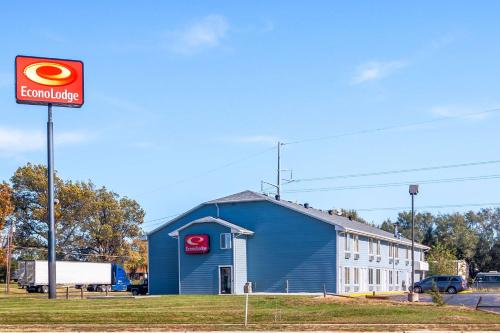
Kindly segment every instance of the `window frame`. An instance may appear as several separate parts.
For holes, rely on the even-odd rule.
[[[220,236],[220,249],[223,250],[227,250],[232,249],[232,234],[230,233],[221,233]],[[223,238],[224,240],[224,244],[225,246],[223,248]]]

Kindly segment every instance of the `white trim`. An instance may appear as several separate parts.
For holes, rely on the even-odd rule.
[[[231,291],[230,295],[235,294],[234,285],[234,270],[233,265],[218,265],[218,294],[221,295],[222,295],[221,290],[221,279],[220,268],[225,267],[227,267],[231,268]]]
[[[336,267],[337,265],[336,278],[337,282],[336,284],[336,288],[335,292],[337,293],[341,290],[340,285],[340,277],[338,273],[340,271],[339,248],[340,242],[339,237],[340,239],[339,233],[340,235],[339,231],[335,230],[336,236]]]
[[[232,270],[232,274],[234,279],[233,284],[233,288],[237,289],[235,287],[236,281],[236,271],[235,266],[236,268],[235,256],[235,252],[234,239],[236,236],[235,234],[231,234],[232,250],[232,264],[233,269]],[[233,294],[237,294],[236,290],[233,290],[232,292]],[[220,283],[219,285],[219,290],[220,288]],[[219,273],[220,275],[220,272]]]
[[[179,234],[179,232],[195,224],[208,223],[217,223],[226,227],[230,229],[232,233],[238,233],[246,235],[251,235],[255,234],[251,231],[221,219],[212,217],[211,216],[207,216],[190,222],[167,234],[172,237],[177,237]]]
[[[150,284],[151,286],[149,272],[151,266],[150,265],[150,251],[149,240],[149,236],[148,238],[146,234],[146,238],[147,242],[146,241],[147,249],[147,270],[148,288],[148,294],[150,294]]]

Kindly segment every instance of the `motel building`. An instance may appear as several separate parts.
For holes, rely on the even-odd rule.
[[[333,212],[314,209],[307,204],[303,205],[249,191],[236,194],[203,203],[159,227],[148,234],[149,263],[149,294],[243,294],[246,286],[251,286],[252,292],[279,293],[314,293],[323,292],[342,293],[408,290],[411,279],[411,240],[397,237],[378,228],[337,215]],[[424,252],[429,248],[415,242],[415,259],[416,281],[422,279],[428,270],[428,265],[424,258]]]

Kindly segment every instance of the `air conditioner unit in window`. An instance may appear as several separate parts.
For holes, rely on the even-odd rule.
[[[410,263],[410,260],[406,259],[405,262],[405,263],[407,267]]]
[[[377,255],[377,262],[380,262],[381,260],[381,256],[379,255]]]
[[[374,291],[374,286],[369,286],[369,291]]]
[[[393,258],[389,258],[389,263],[393,263],[394,259]]]
[[[359,292],[359,286],[355,286],[354,288],[354,292]]]
[[[354,259],[356,259],[356,260],[360,258],[360,254],[359,253],[355,253],[354,255]]]
[[[373,261],[374,259],[374,255],[370,254],[369,257],[369,261]]]
[[[395,264],[399,264],[399,258],[396,258],[395,260]]]
[[[346,259],[350,258],[351,254],[350,252],[345,252],[345,257]]]
[[[350,292],[350,287],[348,286],[345,287],[345,292]]]

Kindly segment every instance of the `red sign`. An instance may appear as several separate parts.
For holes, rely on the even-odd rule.
[[[208,253],[209,251],[209,235],[205,234],[197,234],[195,235],[186,235],[184,239],[184,243],[185,251],[186,254],[201,254]]]
[[[16,102],[22,104],[31,104],[44,105],[51,104],[57,106],[81,107],[84,102],[83,62],[74,60],[70,60],[47,58],[20,56],[16,56],[15,62],[16,82]]]

